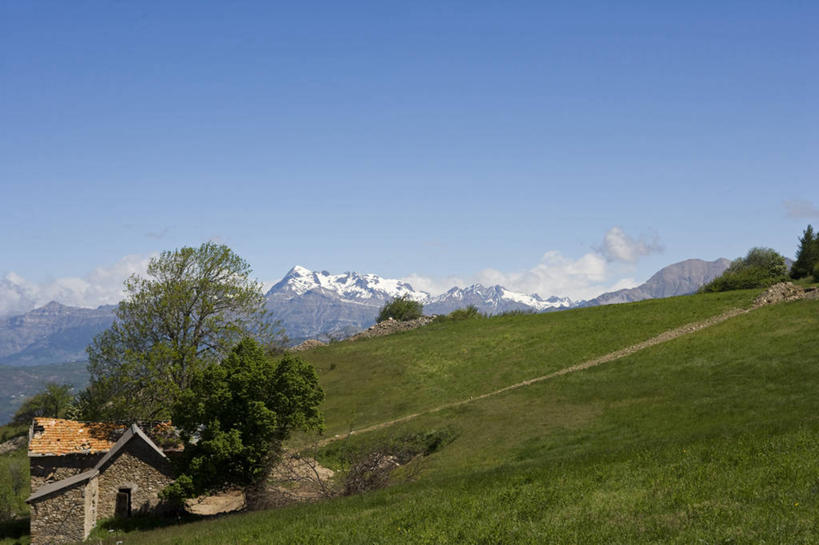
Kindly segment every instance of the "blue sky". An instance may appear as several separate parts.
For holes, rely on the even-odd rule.
[[[122,277],[159,251],[213,239],[225,242],[251,263],[261,281],[276,281],[294,264],[337,272],[353,270],[412,280],[433,291],[451,283],[500,281],[513,289],[580,298],[604,289],[641,282],[664,265],[687,258],[737,257],[756,245],[770,246],[791,257],[802,228],[819,222],[819,5],[814,2],[565,2],[6,2],[0,6],[0,314],[54,297],[73,304],[97,304],[115,297]]]

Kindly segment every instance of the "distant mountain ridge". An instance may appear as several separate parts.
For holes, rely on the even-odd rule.
[[[496,314],[512,310],[541,311],[571,307],[572,301],[566,298],[543,299],[535,295],[520,294],[499,286],[486,287],[477,284],[464,288],[453,288],[438,297],[424,291],[416,290],[408,283],[375,275],[350,272],[339,274],[313,271],[296,265],[266,293],[267,305],[272,317],[280,322],[293,343],[310,338],[345,338],[373,324],[381,307],[393,298],[404,296],[423,304],[426,314],[441,314],[473,304],[483,313]]]
[[[444,314],[473,304],[480,312],[492,315],[510,311],[545,312],[570,308],[627,302],[692,293],[702,285],[720,275],[731,262],[725,258],[710,262],[697,259],[691,259],[665,267],[639,287],[602,294],[589,301],[576,302],[566,298],[522,294],[497,285],[488,287],[477,284],[466,287],[454,287],[442,294],[434,296],[400,280],[383,278],[377,275],[351,272],[336,274],[295,266],[266,293],[266,305],[273,319],[279,320],[293,344],[312,338],[326,340],[350,336],[372,325],[381,307],[395,297],[404,296],[422,303],[426,314]],[[93,309],[71,307],[52,302],[21,315],[0,320],[0,365],[28,366],[86,360],[85,348],[96,334],[106,329],[114,321],[113,306],[103,306]]]
[[[638,287],[605,293],[593,299],[583,302],[581,306],[592,306],[632,302],[648,299],[669,297],[694,293],[703,285],[720,276],[732,262],[724,257],[713,261],[706,261],[699,259],[691,259],[676,263],[663,268]]]
[[[112,305],[101,306],[95,309],[71,307],[52,301],[46,305],[32,310],[22,315],[0,319],[0,365],[36,365],[86,360],[85,349],[93,337],[110,326],[114,318]]]

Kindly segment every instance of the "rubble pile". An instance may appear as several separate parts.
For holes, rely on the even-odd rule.
[[[806,294],[805,289],[790,282],[781,282],[770,287],[756,298],[754,302],[754,306],[759,306],[778,303],[787,301],[791,301],[804,298]]]

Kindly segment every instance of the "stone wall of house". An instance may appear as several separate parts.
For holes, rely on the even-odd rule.
[[[173,481],[171,463],[138,438],[134,438],[126,444],[124,448],[100,469],[99,482],[99,496],[97,508],[97,521],[115,516],[117,491],[122,488],[131,489],[131,504],[133,513],[153,511],[160,505],[159,493],[166,485]]]
[[[43,484],[60,480],[81,473],[94,467],[97,462],[103,457],[104,453],[98,454],[74,454],[58,456],[33,456],[29,458],[30,464],[30,471],[31,491],[36,492]]]
[[[82,541],[87,537],[85,507],[87,497],[93,495],[93,490],[89,489],[90,482],[81,482],[72,486],[36,500],[31,503],[31,545],[57,545]]]
[[[97,517],[98,493],[98,475],[90,479],[86,487],[84,501],[84,530],[85,536],[88,536],[96,525]]]

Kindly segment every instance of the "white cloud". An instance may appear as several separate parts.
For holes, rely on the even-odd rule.
[[[639,240],[633,238],[627,234],[620,227],[614,226],[605,234],[602,246],[599,248],[599,252],[609,261],[621,261],[629,263],[634,263],[642,256],[648,255],[661,252],[663,248],[656,236],[649,239],[642,235]]]
[[[815,206],[812,202],[805,200],[787,200],[783,202],[785,211],[787,217],[795,219],[806,219],[819,218],[819,207]]]
[[[478,282],[486,286],[500,285],[513,291],[547,297],[555,295],[580,300],[590,299],[605,292],[634,287],[639,284],[633,278],[620,276],[632,272],[632,265],[642,256],[663,250],[656,236],[650,240],[645,237],[635,240],[618,227],[613,227],[606,233],[602,246],[576,259],[565,256],[557,251],[547,251],[536,265],[522,271],[508,272],[486,268],[467,280],[456,277],[432,278],[414,274],[402,279],[414,287],[437,295],[454,286],[463,286]]]
[[[586,299],[608,290],[607,278],[609,274],[609,268],[606,259],[598,253],[588,253],[577,259],[569,258],[554,250],[544,253],[539,263],[526,271],[506,273],[493,269],[487,269],[478,273],[475,280],[485,285],[499,284],[511,290],[531,294],[536,294],[546,297],[554,295],[567,296],[573,299]]]
[[[437,295],[445,292],[453,287],[464,287],[468,285],[466,281],[460,277],[452,276],[433,278],[423,276],[416,274],[412,274],[400,279],[403,282],[409,283],[415,291],[424,291],[433,295]]]
[[[96,268],[83,277],[62,277],[49,282],[37,283],[32,282],[11,271],[0,279],[0,315],[8,315],[19,314],[53,301],[68,305],[93,308],[103,304],[115,304],[123,297],[122,287],[124,280],[132,274],[144,274],[151,256],[128,255],[111,265]]]
[[[544,254],[538,263],[530,269],[517,272],[506,272],[495,269],[484,269],[467,280],[456,277],[432,278],[414,274],[401,279],[411,284],[415,289],[424,290],[436,296],[454,286],[466,286],[473,283],[479,283],[487,286],[500,285],[510,290],[527,294],[537,294],[543,297],[556,296],[567,296],[575,300],[588,299],[607,291],[635,285],[634,279],[620,279],[610,280],[611,272],[609,262],[599,253],[588,253],[577,259],[568,258],[556,251],[551,251]]]

